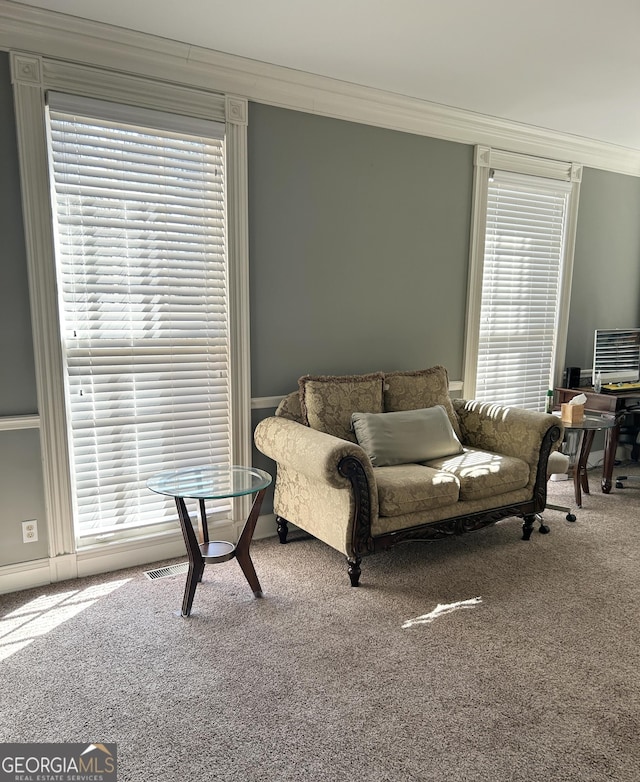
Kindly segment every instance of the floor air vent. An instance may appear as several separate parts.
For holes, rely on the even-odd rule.
[[[187,573],[188,567],[188,562],[178,564],[164,567],[144,572],[149,580],[154,580],[179,574],[183,574]]]

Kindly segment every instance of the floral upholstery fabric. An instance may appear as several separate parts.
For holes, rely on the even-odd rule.
[[[508,492],[526,487],[529,481],[530,473],[529,465],[521,459],[487,451],[465,447],[463,453],[428,461],[426,465],[439,471],[455,476],[460,487],[459,498],[463,500],[470,500],[494,497]]]
[[[382,412],[382,375],[375,375],[374,384],[364,382],[355,407],[352,395],[360,385],[356,382],[332,383],[330,392],[320,381],[309,380],[317,394],[311,396],[317,406],[314,412],[342,432],[342,438],[310,427],[303,421],[299,395],[294,393],[282,400],[276,415],[262,420],[255,429],[255,446],[278,465],[274,491],[274,512],[347,556],[354,554],[356,504],[351,481],[340,474],[338,467],[342,460],[349,457],[357,459],[363,467],[367,494],[364,500],[372,538],[393,532],[530,501],[533,496],[541,445],[550,428],[557,427],[559,443],[562,439],[562,424],[555,416],[477,402],[454,399],[450,403],[456,412],[465,454],[428,462],[428,466],[415,464],[374,468],[364,450],[355,442],[349,428],[351,412],[368,412],[365,406],[380,407],[369,412]],[[419,388],[424,379],[423,373],[392,373],[392,381],[385,390],[384,402],[400,409],[416,409],[429,405]],[[446,373],[426,371],[444,389],[446,385]],[[442,404],[443,400],[434,393],[433,404]]]
[[[289,464],[297,473],[305,474],[320,485],[341,489],[350,488],[350,481],[338,473],[337,466],[344,457],[352,456],[360,460],[365,459],[363,465],[368,481],[375,487],[375,480],[372,467],[362,448],[358,445],[313,429],[284,418],[274,416],[261,421],[256,428],[254,435],[255,444],[261,452],[273,459],[278,465]],[[375,507],[377,513],[377,501]]]
[[[437,405],[443,406],[459,439],[461,438],[460,425],[449,395],[449,383],[447,371],[445,367],[437,365],[428,369],[413,371],[386,373],[384,389],[384,412],[391,412],[411,410],[431,407]]]
[[[455,399],[453,404],[459,418],[463,444],[471,447],[518,458],[530,465],[530,474],[529,485],[533,487],[536,477],[536,471],[541,442],[550,425],[559,426],[559,443],[562,439],[563,426],[557,417],[517,408],[512,408],[488,403]]]
[[[301,423],[304,423],[304,419],[301,406],[299,390],[289,394],[282,399],[275,412],[276,416],[281,417]]]
[[[299,379],[300,400],[303,415],[308,425],[312,428],[355,443],[357,438],[351,428],[351,417],[353,412],[374,413],[383,413],[383,373],[373,373],[366,375],[344,376],[304,376]]]
[[[463,453],[430,461],[420,465],[402,465],[402,469],[387,467],[374,468],[381,516],[393,516],[419,511],[432,510],[459,500],[477,500],[495,497],[527,486],[529,479],[529,465],[516,458],[465,447]]]
[[[402,514],[442,507],[457,502],[459,494],[459,481],[453,474],[415,464],[406,464],[386,467],[373,468],[377,486],[380,516],[397,516]]]
[[[272,416],[261,421],[256,428],[254,436],[256,447],[278,464],[274,492],[274,512],[280,515],[346,555],[350,554],[355,509],[351,482],[339,473],[337,467],[343,458],[353,456],[362,461],[369,488],[369,501],[372,514],[378,516],[378,495],[372,466],[360,446],[313,429],[283,417]]]

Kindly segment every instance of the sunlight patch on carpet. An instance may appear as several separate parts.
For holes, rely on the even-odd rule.
[[[0,618],[0,660],[5,659],[29,645],[37,638],[46,634],[75,616],[132,579],[122,579],[92,586],[81,590],[75,589],[52,595],[38,597]]]
[[[415,618],[406,620],[402,625],[402,629],[407,629],[419,625],[429,624],[433,622],[438,618],[444,615],[463,609],[472,608],[483,602],[481,597],[475,597],[470,599],[458,601],[447,604],[438,604],[431,612],[422,615]]]

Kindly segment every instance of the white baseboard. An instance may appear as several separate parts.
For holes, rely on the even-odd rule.
[[[275,514],[269,514],[261,515],[258,519],[253,539],[262,539],[275,536],[276,534],[276,527]]]
[[[49,558],[50,574],[50,578],[51,582],[63,581],[76,578],[78,577],[78,563],[76,554],[59,555],[53,558]]]
[[[185,547],[181,533],[177,531],[159,536],[93,546],[72,554],[13,564],[0,567],[0,594],[15,592],[59,582],[148,564],[178,557],[186,556]],[[271,513],[259,517],[253,539],[262,539],[274,536],[276,532],[275,516]],[[216,538],[235,540],[239,535],[238,523],[216,527]]]
[[[48,558],[36,560],[4,566],[0,568],[0,594],[17,591],[47,585],[51,582],[51,577],[50,562]]]
[[[185,555],[185,546],[181,533],[177,531],[157,537],[97,545],[76,552],[77,564],[77,577],[82,577],[120,570]]]

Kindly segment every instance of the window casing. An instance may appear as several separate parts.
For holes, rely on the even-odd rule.
[[[188,118],[217,121],[225,124],[224,154],[225,158],[228,280],[230,396],[231,426],[230,445],[232,462],[251,464],[251,448],[248,304],[247,136],[247,101],[242,98],[87,66],[16,52],[11,57],[22,192],[35,354],[45,497],[49,526],[49,552],[53,580],[72,577],[78,573],[77,544],[73,522],[73,496],[64,397],[64,358],[62,353],[49,180],[45,112],[45,96],[51,91],[120,103],[126,97],[127,105],[175,114]],[[236,527],[249,509],[245,498],[235,502],[229,515],[231,524]],[[175,522],[170,534],[177,542],[181,538]],[[90,554],[91,562],[104,554],[97,552]],[[145,533],[145,547],[151,539]]]
[[[560,381],[565,352],[577,209],[581,167],[477,147],[475,159],[472,236],[463,396],[536,410],[544,410],[546,390]]]

